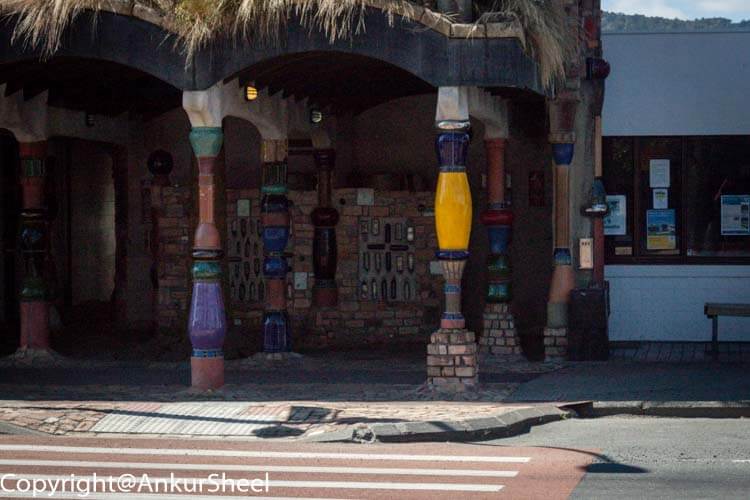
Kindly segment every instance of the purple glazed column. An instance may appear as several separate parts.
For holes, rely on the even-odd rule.
[[[223,133],[220,127],[194,127],[190,134],[191,145],[198,160],[199,172],[199,224],[196,230],[193,252],[193,288],[189,322],[189,334],[192,346],[191,369],[192,387],[201,390],[218,389],[224,385],[224,367],[223,344],[226,331],[226,319],[221,282],[221,262],[222,252],[220,236],[214,219],[215,187],[214,177],[217,165],[217,157],[223,144]]]

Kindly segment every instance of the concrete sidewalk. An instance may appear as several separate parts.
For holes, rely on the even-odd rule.
[[[244,361],[228,363],[228,385],[213,393],[193,392],[181,380],[186,374],[185,364],[89,364],[82,366],[65,360],[54,367],[8,366],[0,369],[0,433],[18,430],[56,435],[98,435],[214,437],[296,439],[326,441],[459,441],[487,439],[526,431],[529,426],[575,416],[594,416],[614,414],[721,417],[750,416],[750,365],[706,362],[683,364],[622,361],[559,364],[483,362],[479,391],[452,398],[424,387],[423,358],[356,359],[338,354],[327,358],[303,357],[297,363],[274,365]]]
[[[715,363],[711,362],[683,364],[616,361],[569,363],[563,369],[541,376],[522,384],[507,400],[515,402],[542,401],[546,402],[591,400],[596,401],[724,401],[750,402],[750,363]]]

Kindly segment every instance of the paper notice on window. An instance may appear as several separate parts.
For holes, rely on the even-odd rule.
[[[657,189],[653,189],[653,209],[668,209],[668,189],[662,188]]]
[[[647,250],[672,250],[676,249],[676,214],[674,209],[668,210],[647,210]]]
[[[605,235],[610,236],[627,235],[627,199],[625,195],[608,195],[606,198],[608,209],[608,213],[603,222]]]
[[[721,195],[721,234],[725,236],[746,236],[750,235],[750,195]]]
[[[650,188],[666,188],[670,187],[670,159],[651,159],[649,165],[649,170]]]

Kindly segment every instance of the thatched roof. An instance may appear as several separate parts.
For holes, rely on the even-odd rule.
[[[364,30],[364,15],[368,7],[380,8],[393,24],[396,15],[425,23],[452,23],[451,18],[430,11],[428,6],[435,3],[425,0],[414,1],[400,0],[0,0],[0,16],[18,16],[14,28],[14,37],[42,49],[47,56],[53,55],[60,46],[63,32],[77,16],[86,11],[107,11],[132,15],[138,12],[153,20],[175,35],[176,44],[185,52],[188,62],[196,51],[220,36],[233,35],[271,40],[277,37],[290,16],[298,16],[306,27],[323,31],[332,42],[338,39],[347,38]],[[571,40],[560,0],[476,0],[474,4],[479,26],[485,23],[510,22],[520,27],[522,36],[518,36],[528,53],[539,62],[543,84],[549,88],[557,79],[564,77],[564,63],[573,55],[575,40]],[[472,36],[473,30],[467,30],[467,36]]]

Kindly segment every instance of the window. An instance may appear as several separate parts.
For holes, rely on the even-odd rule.
[[[750,137],[742,136],[716,137],[608,137],[604,139],[604,178],[611,213],[605,222],[607,263],[715,263],[750,262],[750,161],[742,154],[750,150]]]

